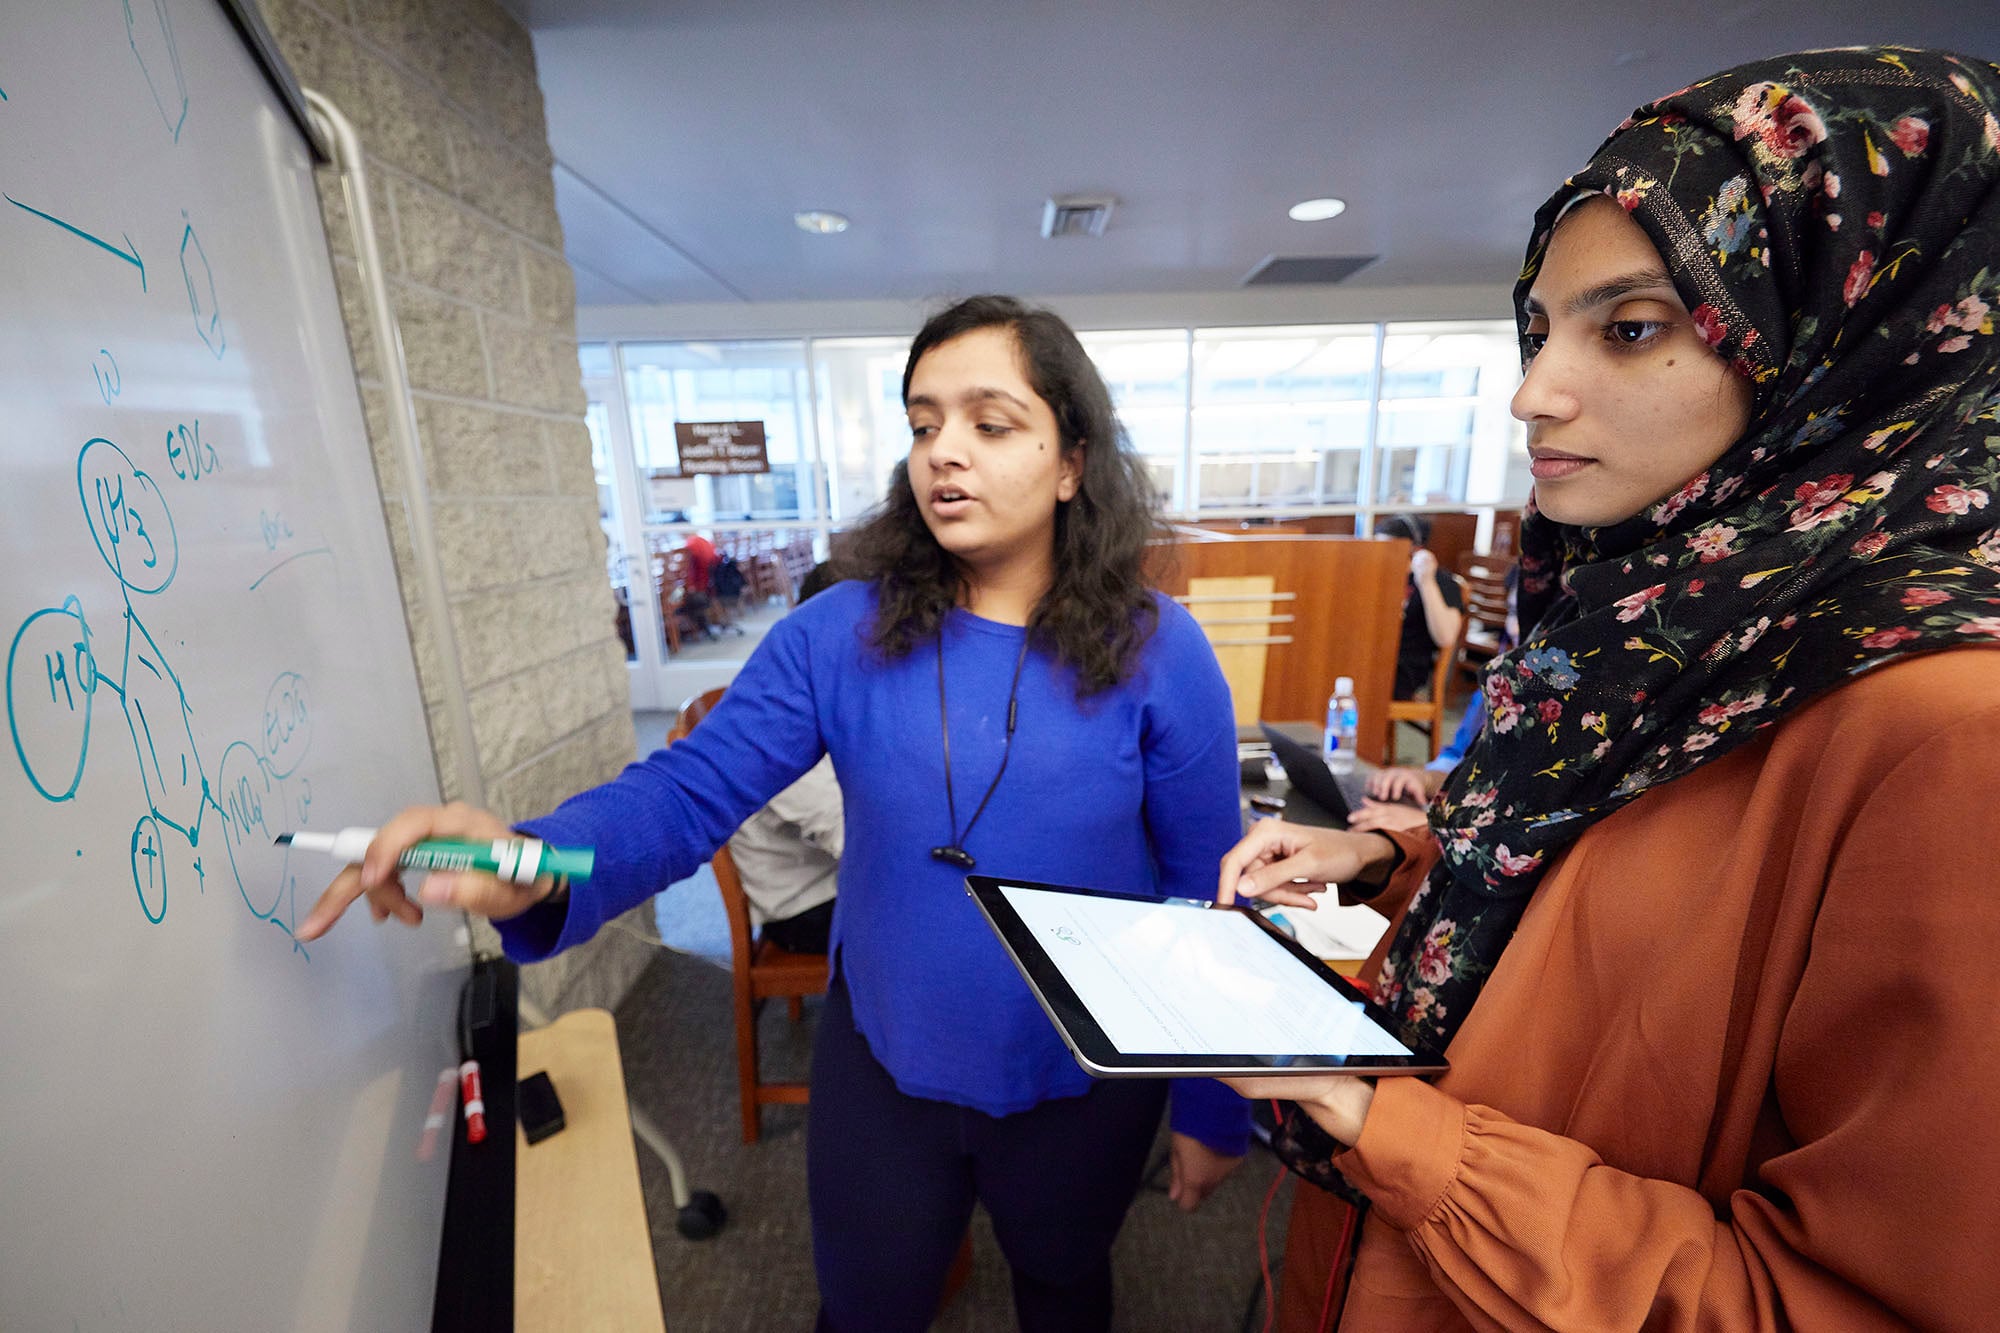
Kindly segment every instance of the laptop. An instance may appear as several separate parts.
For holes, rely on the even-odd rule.
[[[1260,723],[1260,728],[1285,772],[1289,785],[1319,809],[1313,810],[1289,802],[1284,816],[1293,823],[1344,829],[1349,825],[1350,806],[1338,780],[1316,750],[1297,741],[1269,723]]]

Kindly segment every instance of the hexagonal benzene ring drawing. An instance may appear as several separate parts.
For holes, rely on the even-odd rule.
[[[122,0],[130,45],[147,82],[157,109],[176,143],[186,118],[189,102],[165,0]]]
[[[226,351],[226,336],[221,323],[215,288],[214,276],[198,237],[190,223],[185,227],[180,249],[181,264],[197,332],[218,360]]]

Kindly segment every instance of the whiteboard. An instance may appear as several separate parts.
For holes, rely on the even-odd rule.
[[[9,742],[0,751],[0,1303],[5,1332],[424,1328],[429,1322],[451,1139],[424,1141],[424,1121],[442,1070],[455,1059],[454,1003],[467,959],[448,922],[373,930],[363,912],[309,947],[291,936],[333,868],[271,847],[284,829],[361,824],[438,793],[407,634],[303,137],[225,11],[210,0],[43,0],[0,6],[0,603]]]

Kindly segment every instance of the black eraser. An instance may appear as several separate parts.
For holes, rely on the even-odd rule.
[[[466,1025],[473,1031],[482,1031],[494,1024],[497,1017],[496,981],[491,966],[478,966],[472,971],[467,1001]]]
[[[565,1128],[565,1120],[562,1105],[554,1087],[546,1072],[537,1072],[518,1082],[518,1113],[527,1143],[534,1144]]]

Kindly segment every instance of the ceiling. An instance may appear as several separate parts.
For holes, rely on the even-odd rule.
[[[532,31],[554,155],[557,199],[581,305],[889,299],[920,300],[994,288],[1049,296],[1233,290],[1267,256],[1378,255],[1346,287],[1507,283],[1517,268],[1531,211],[1638,102],[1745,59],[1807,47],[1894,40],[2000,58],[2000,5],[1991,0],[1721,0],[1717,3],[1425,0],[1370,6],[1297,0],[619,0],[507,0]],[[1102,193],[1120,201],[1102,238],[1040,238],[1041,204],[1052,193]],[[853,218],[844,235],[809,236],[792,225],[794,212],[831,208]],[[1290,204],[1329,193],[1347,200],[1347,213],[1329,222],[1291,222]]]

